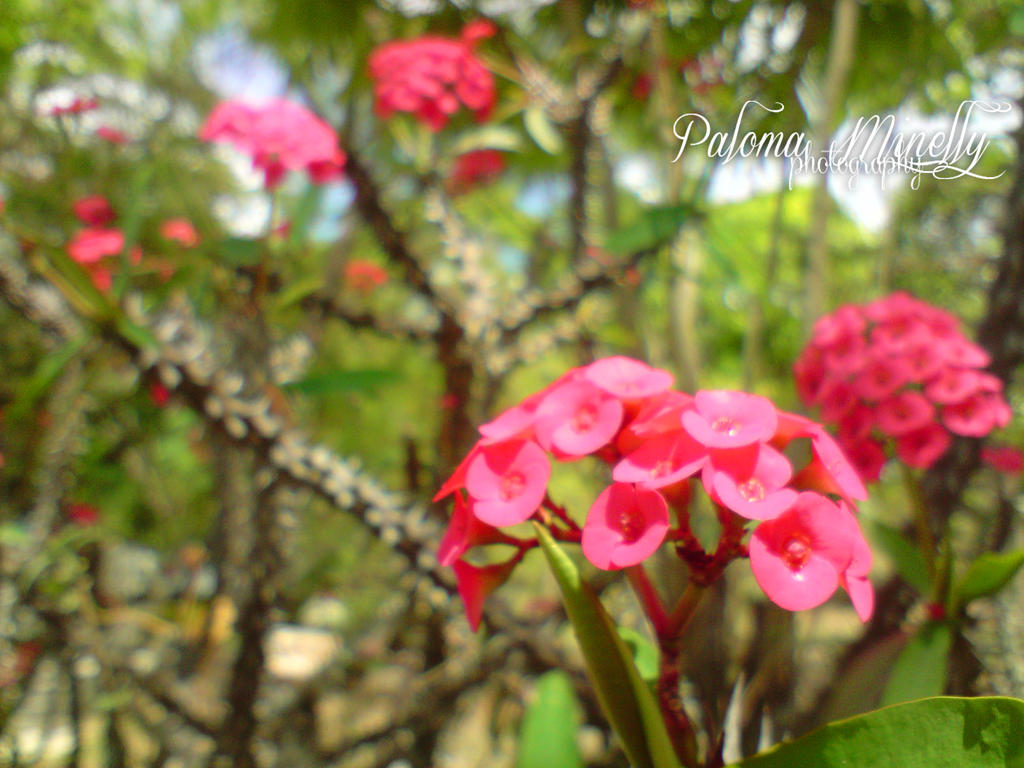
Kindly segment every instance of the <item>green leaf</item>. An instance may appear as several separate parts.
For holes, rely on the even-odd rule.
[[[15,522],[6,522],[0,525],[0,545],[7,547],[20,547],[31,543],[31,538],[23,525]]]
[[[314,275],[305,279],[297,280],[285,286],[274,298],[274,305],[277,310],[282,310],[300,302],[322,288],[324,284],[323,277]]]
[[[30,378],[22,386],[18,396],[11,408],[12,419],[18,421],[23,420],[36,403],[48,392],[68,363],[81,353],[89,339],[83,334],[70,340],[54,353],[42,359]]]
[[[542,548],[559,585],[566,610],[583,654],[588,672],[604,712],[623,745],[624,750],[633,768],[680,768],[674,752],[659,709],[650,690],[635,667],[630,653],[596,594],[581,577],[574,563],[543,526],[534,524]]]
[[[452,146],[452,154],[459,155],[472,151],[484,149],[493,149],[505,151],[516,151],[520,149],[521,142],[520,134],[508,126],[488,125],[465,132],[459,137]]]
[[[262,255],[264,244],[262,240],[232,237],[222,241],[216,251],[224,262],[233,266],[250,266],[258,263]]]
[[[931,593],[931,583],[926,562],[919,549],[906,539],[900,531],[879,521],[864,517],[861,522],[866,525],[868,538],[875,544],[879,546],[892,561],[900,577],[921,594],[926,596]]]
[[[564,142],[563,138],[555,126],[551,123],[543,109],[539,107],[530,107],[524,111],[524,123],[526,130],[540,148],[549,154],[558,155],[564,148]]]
[[[291,212],[288,245],[293,248],[304,242],[315,215],[319,209],[323,189],[321,185],[308,184],[307,188],[299,198]]]
[[[301,380],[285,384],[283,388],[309,395],[317,395],[347,392],[372,393],[383,386],[395,383],[401,380],[401,375],[396,370],[376,369],[360,369],[356,370],[337,370],[311,375]]]
[[[575,739],[579,707],[570,679],[562,670],[552,670],[538,679],[536,697],[525,713],[522,724],[516,768],[584,768]]]
[[[674,237],[683,223],[694,215],[693,205],[686,203],[646,208],[634,222],[609,234],[605,242],[605,250],[618,254],[627,254],[649,249],[667,242]]]
[[[958,698],[937,697],[884,708],[867,714],[829,724],[797,740],[783,744],[735,764],[733,768],[870,768],[874,766],[900,768],[1020,768],[1024,765],[1024,701],[1000,697]]]
[[[963,605],[977,598],[994,594],[1007,585],[1024,563],[1024,549],[1006,553],[984,553],[972,562],[955,590],[954,595],[958,605]]]
[[[649,683],[657,680],[659,669],[658,651],[655,645],[643,635],[630,627],[621,626],[618,630],[620,636],[633,653],[633,660],[642,678]]]
[[[928,622],[918,632],[904,647],[898,656],[882,699],[882,704],[887,705],[942,694],[946,684],[948,656],[952,642],[952,630],[949,624],[942,622]]]

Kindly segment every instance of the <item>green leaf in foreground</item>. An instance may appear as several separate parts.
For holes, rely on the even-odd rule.
[[[545,555],[559,585],[565,607],[585,660],[588,672],[604,712],[623,745],[624,750],[633,768],[680,768],[674,752],[659,709],[650,690],[640,676],[632,660],[632,655],[620,636],[596,594],[582,579],[573,561],[555,541],[543,526],[534,525]]]
[[[536,697],[526,711],[522,722],[516,768],[584,768],[575,739],[579,706],[570,679],[562,670],[552,670],[538,679]]]
[[[955,597],[960,606],[974,599],[994,594],[1007,585],[1024,563],[1024,549],[1006,553],[984,553],[971,563],[955,591]]]
[[[1024,768],[1024,700],[999,697],[965,698],[937,697],[888,707],[863,715],[829,724],[797,740],[783,744],[735,764],[734,768],[885,768]]]
[[[946,686],[948,657],[953,638],[951,626],[945,622],[927,622],[905,645],[898,656],[882,698],[883,706],[942,694]]]

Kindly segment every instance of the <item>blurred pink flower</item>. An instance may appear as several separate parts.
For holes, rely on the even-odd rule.
[[[379,286],[384,285],[388,280],[388,273],[380,265],[365,259],[353,259],[346,263],[344,269],[344,280],[347,287],[355,292],[363,294],[370,294]]]
[[[192,248],[198,245],[200,241],[200,237],[194,226],[188,219],[182,218],[172,218],[161,223],[160,228],[160,234],[164,239],[176,242],[185,248]]]
[[[116,215],[107,198],[101,195],[93,195],[77,199],[72,206],[72,210],[75,216],[84,224],[90,227],[104,227],[115,221]]]
[[[412,112],[433,131],[440,131],[462,106],[473,112],[479,122],[490,116],[496,98],[494,78],[473,54],[473,46],[492,31],[494,27],[472,23],[467,26],[461,39],[428,36],[406,41],[391,41],[376,48],[369,58],[369,70],[374,83],[377,114],[385,120],[396,112]]]
[[[338,146],[336,133],[329,125],[300,104],[279,97],[257,105],[237,100],[224,101],[217,105],[201,127],[199,137],[205,141],[229,143],[253,158],[253,165],[264,172],[265,183],[268,189],[276,187],[288,171],[306,171],[314,183],[323,183],[339,176],[347,158]]]

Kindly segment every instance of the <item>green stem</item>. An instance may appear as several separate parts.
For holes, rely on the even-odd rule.
[[[667,620],[666,631],[668,637],[677,638],[682,634],[696,610],[706,590],[705,586],[698,585],[691,581],[686,588]]]
[[[918,540],[918,544],[924,557],[932,583],[936,583],[936,542],[929,518],[926,510],[924,496],[917,479],[910,468],[905,465],[901,464],[904,485],[911,504]]]

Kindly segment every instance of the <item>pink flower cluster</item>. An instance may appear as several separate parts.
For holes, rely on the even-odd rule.
[[[121,229],[111,226],[119,218],[110,203],[103,195],[93,195],[77,199],[72,205],[73,214],[85,226],[76,232],[66,246],[69,256],[85,268],[97,289],[105,292],[110,290],[116,261],[125,248],[125,238]],[[199,242],[199,235],[189,220],[182,218],[165,220],[161,225],[160,232],[165,239],[178,242],[185,248],[195,247]],[[139,264],[142,259],[142,249],[135,245],[128,254],[132,264]]]
[[[888,457],[886,448],[893,445],[898,458],[911,467],[928,468],[945,453],[952,441],[951,434],[980,437],[1009,422],[1011,415],[1000,379],[981,370],[990,363],[989,354],[965,338],[954,315],[900,292],[864,305],[846,305],[816,322],[812,338],[793,368],[799,395],[807,405],[818,405],[824,420],[837,425],[839,441],[867,483],[877,480]]]
[[[672,375],[627,357],[610,357],[568,372],[554,383],[479,428],[481,438],[434,498],[455,494],[455,512],[440,548],[440,562],[454,567],[472,624],[478,623],[483,597],[504,580],[534,541],[513,538],[498,529],[536,519],[548,526],[557,539],[580,542],[584,556],[599,569],[612,570],[638,565],[667,541],[674,542],[679,556],[691,565],[691,578],[715,579],[730,560],[748,553],[754,576],[769,598],[789,611],[821,605],[840,586],[847,590],[862,620],[873,610],[873,590],[866,578],[872,558],[854,514],[855,503],[867,494],[856,471],[821,424],[777,409],[766,397],[728,390],[704,390],[692,396],[672,389]],[[552,461],[573,462],[591,455],[610,466],[612,483],[594,500],[582,528],[547,496]],[[705,552],[689,528],[690,498],[698,484],[712,500],[722,525],[722,537],[714,554]],[[471,547],[496,543],[515,546],[519,552],[507,563],[479,568],[461,559]],[[810,460],[797,472],[783,450],[800,439],[807,440]],[[741,543],[752,526],[748,546]]]
[[[279,97],[257,105],[238,100],[228,100],[218,104],[200,129],[199,137],[205,141],[229,143],[253,158],[253,165],[264,172],[266,188],[271,189],[277,186],[288,171],[306,171],[314,183],[323,183],[338,177],[345,163],[345,156],[338,146],[336,134],[329,125],[300,104]]]
[[[478,121],[485,121],[494,107],[496,96],[494,78],[476,57],[473,50],[478,41],[494,34],[495,28],[491,22],[484,20],[467,24],[459,40],[430,35],[407,41],[391,41],[376,48],[369,59],[369,70],[375,86],[376,110],[380,117],[386,119],[396,112],[410,112],[435,132],[443,129],[451,117],[463,106],[472,112]]]

